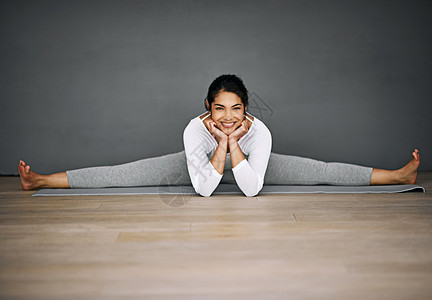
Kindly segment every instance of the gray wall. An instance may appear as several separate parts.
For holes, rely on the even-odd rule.
[[[209,83],[220,74],[236,74],[243,78],[255,105],[250,111],[265,122],[273,133],[273,152],[311,157],[322,160],[348,162],[382,168],[397,169],[409,160],[414,146],[422,152],[422,170],[432,170],[431,71],[432,36],[431,5],[428,1],[175,1],[19,1],[0,1],[1,46],[0,51],[0,133],[1,139],[0,174],[17,174],[17,162],[22,159],[29,163],[35,171],[45,173],[89,166],[116,164],[183,150],[182,133],[189,120],[204,111],[203,103]]]

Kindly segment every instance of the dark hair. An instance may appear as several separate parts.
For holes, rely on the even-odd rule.
[[[204,103],[206,110],[211,110],[211,106],[214,101],[216,96],[222,91],[235,93],[241,100],[245,108],[248,104],[248,92],[241,78],[235,75],[226,74],[218,77],[211,83],[209,87],[207,96],[205,100],[208,100],[209,104],[208,109],[205,103]]]

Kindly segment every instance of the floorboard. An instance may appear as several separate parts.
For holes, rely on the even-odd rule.
[[[417,183],[426,188],[426,193],[378,194],[304,194],[264,195],[250,198],[238,195],[219,195],[210,197],[190,196],[180,201],[172,195],[38,197],[31,197],[32,192],[21,191],[18,177],[0,177],[0,299],[251,299],[430,299],[432,292],[432,172],[421,172]]]

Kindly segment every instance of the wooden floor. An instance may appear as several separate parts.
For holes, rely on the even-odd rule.
[[[432,299],[432,172],[420,173],[418,183],[426,187],[427,193],[379,194],[310,194],[268,195],[252,197],[222,195],[209,197],[157,195],[117,196],[31,197],[32,192],[21,192],[18,177],[0,177],[0,299],[260,299]]]

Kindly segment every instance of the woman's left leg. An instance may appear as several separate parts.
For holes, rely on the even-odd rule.
[[[370,185],[395,184],[415,184],[417,179],[417,171],[420,164],[420,156],[419,152],[416,148],[415,151],[412,153],[413,157],[405,166],[397,170],[390,170],[376,169],[374,168],[372,173]]]
[[[372,173],[372,168],[342,163],[329,163],[317,160],[295,156],[273,153],[272,151],[269,161],[264,180],[264,184],[282,184],[313,185],[321,184],[340,185],[369,185]]]
[[[311,185],[319,184],[342,185],[368,185],[391,184],[413,184],[416,182],[417,172],[420,162],[420,158],[417,148],[413,153],[413,159],[406,165],[402,168],[394,171],[378,169],[350,164],[333,162],[327,162],[306,158],[281,154],[271,153],[264,180],[264,184],[288,184]]]

